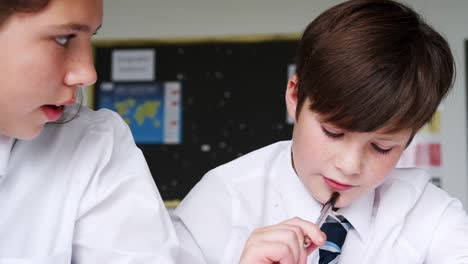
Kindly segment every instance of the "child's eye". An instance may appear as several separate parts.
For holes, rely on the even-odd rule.
[[[343,137],[344,135],[344,133],[334,133],[326,129],[322,126],[322,129],[325,134],[326,135],[331,138],[335,138],[334,139]]]
[[[68,35],[64,36],[61,36],[55,37],[55,41],[60,45],[64,46],[68,43],[70,39],[74,37],[74,35]]]
[[[391,148],[387,148],[389,149],[382,148],[377,145],[373,143],[371,144],[374,149],[378,152],[382,154],[386,154],[390,152],[393,149]]]

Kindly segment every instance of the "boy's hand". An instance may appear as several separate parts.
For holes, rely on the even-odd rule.
[[[305,264],[307,260],[307,256],[318,247],[322,246],[326,240],[326,235],[314,224],[296,217],[280,223],[276,225],[268,226],[256,229],[252,233],[248,239],[245,246],[241,257],[240,264],[269,264],[273,263],[288,264]],[[310,247],[304,248],[304,236],[308,236],[311,240]]]

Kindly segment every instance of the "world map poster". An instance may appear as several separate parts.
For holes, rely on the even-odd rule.
[[[181,144],[181,127],[182,123],[181,116],[181,86],[180,82],[152,82],[130,83],[112,83],[108,82],[101,85],[97,101],[98,108],[106,108],[118,112],[129,126],[136,142],[140,144]]]

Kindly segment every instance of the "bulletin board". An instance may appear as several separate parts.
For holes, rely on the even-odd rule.
[[[91,105],[97,108],[106,107],[120,113],[131,127],[138,146],[142,149],[160,193],[165,201],[181,200],[200,179],[209,170],[259,148],[281,140],[289,140],[292,135],[292,124],[287,118],[284,97],[288,77],[294,72],[294,59],[299,35],[282,35],[275,36],[158,40],[118,41],[94,41],[94,52],[98,81],[90,95]]]

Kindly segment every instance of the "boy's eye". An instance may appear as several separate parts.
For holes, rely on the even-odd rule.
[[[389,149],[382,148],[377,145],[373,143],[371,144],[374,149],[378,152],[384,154],[388,153],[393,149],[391,148],[387,148]]]
[[[70,39],[74,37],[74,35],[68,35],[64,36],[61,36],[55,37],[55,41],[60,45],[65,46],[68,42]]]
[[[344,136],[344,133],[335,133],[330,131],[326,129],[322,126],[322,129],[325,134],[326,135],[331,138],[340,138]]]

